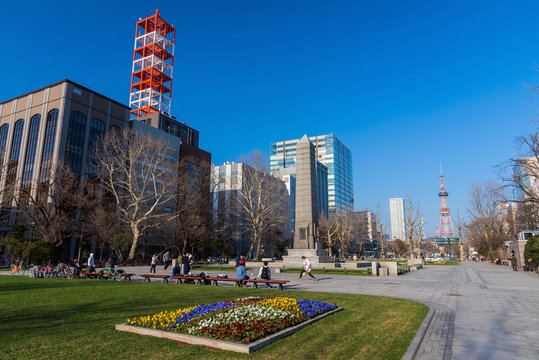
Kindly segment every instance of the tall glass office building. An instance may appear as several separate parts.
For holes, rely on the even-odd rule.
[[[309,138],[315,147],[317,160],[328,168],[328,208],[330,212],[349,210],[354,211],[353,185],[352,164],[352,157],[351,152],[336,136],[332,134],[311,137]],[[299,139],[270,143],[270,169],[272,173],[280,168],[295,167],[296,151],[296,145]]]

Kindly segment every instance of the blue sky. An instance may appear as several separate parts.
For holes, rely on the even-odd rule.
[[[66,78],[72,80],[124,103],[128,103],[135,24],[139,17],[151,16],[158,7],[165,19],[177,28],[172,114],[201,131],[201,147],[211,152],[215,164],[238,159],[256,148],[268,153],[270,142],[333,132],[352,150],[356,209],[375,209],[379,200],[388,215],[389,199],[409,193],[423,208],[427,234],[432,236],[439,221],[438,177],[440,159],[443,164],[452,212],[464,215],[471,183],[498,178],[496,166],[515,154],[514,138],[535,129],[536,110],[530,100],[532,94],[525,84],[539,84],[539,54],[537,46],[539,2],[453,1],[206,1],[95,1],[86,3],[69,1],[2,2],[4,51],[0,63],[3,69],[0,101]]]

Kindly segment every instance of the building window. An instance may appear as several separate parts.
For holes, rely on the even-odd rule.
[[[70,117],[67,138],[65,160],[76,178],[80,178],[82,154],[83,153],[84,137],[86,122],[86,117],[81,113],[77,111],[72,111]]]
[[[102,144],[104,135],[105,128],[105,124],[101,120],[97,119],[92,119],[90,125],[89,138],[88,143],[86,169],[86,176],[90,178],[96,178],[96,173],[97,163],[99,155],[99,148]]]
[[[59,114],[59,109],[53,109],[48,112],[45,133],[42,158],[41,162],[40,171],[40,182],[42,183],[48,181],[50,176],[51,171],[52,159],[54,151],[56,132],[57,125],[57,121]]]
[[[34,168],[35,157],[37,148],[37,143],[38,139],[41,116],[40,114],[36,114],[31,118],[30,122],[30,126],[27,144],[26,149],[25,164],[23,169],[23,173],[22,184],[24,185],[31,181],[33,176]]]
[[[0,127],[0,166],[4,165],[3,164],[3,160],[5,151],[5,149],[7,143],[7,139],[9,131],[9,124],[5,124]]]
[[[13,140],[11,148],[10,157],[7,170],[7,179],[9,185],[15,182],[16,176],[20,151],[24,126],[24,119],[20,119],[14,124],[14,129]]]

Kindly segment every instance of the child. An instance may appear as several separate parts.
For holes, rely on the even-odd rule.
[[[156,272],[156,267],[158,258],[159,257],[155,254],[154,253],[151,259],[151,263],[150,274],[151,274],[153,270],[154,275]]]

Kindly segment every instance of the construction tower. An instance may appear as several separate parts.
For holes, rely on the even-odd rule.
[[[438,229],[438,238],[454,238],[454,233],[447,199],[448,193],[445,188],[444,177],[441,170],[440,172],[440,191],[438,195],[440,198],[440,225]]]
[[[172,83],[172,77],[174,61],[175,28],[160,17],[158,9],[154,15],[138,21],[136,27],[132,72],[130,100],[131,114],[134,118],[152,113],[163,112],[170,115]]]

